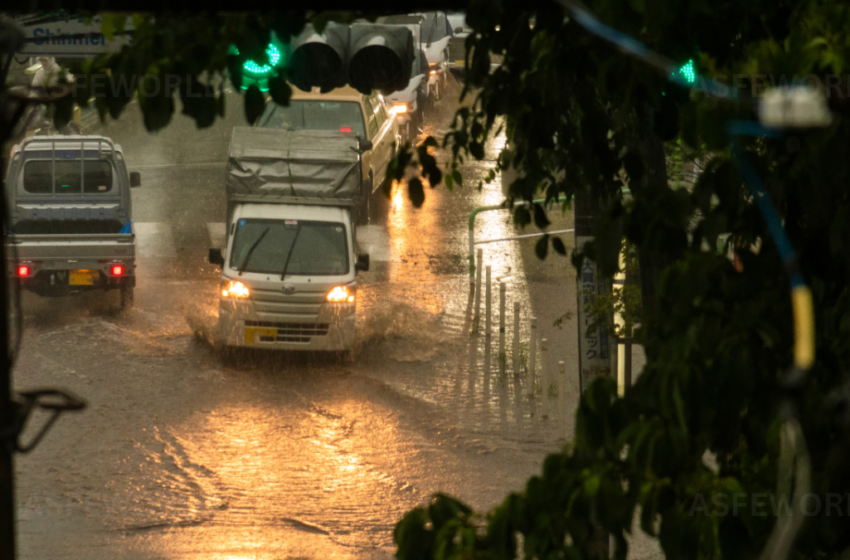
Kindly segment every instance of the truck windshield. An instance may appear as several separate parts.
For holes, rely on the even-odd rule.
[[[23,185],[26,192],[34,194],[53,194],[106,193],[112,191],[113,181],[112,165],[109,161],[87,160],[83,163],[79,160],[33,160],[26,163],[24,167]]]
[[[292,130],[321,130],[351,132],[361,137],[365,137],[365,131],[362,111],[359,103],[351,101],[296,100],[291,102],[288,107],[281,106],[274,103],[269,103],[265,112],[258,121],[258,126],[264,128],[282,128]]]
[[[345,228],[344,224],[331,222],[264,219],[238,219],[230,260],[230,268],[241,270],[250,248],[268,227],[268,231],[254,250],[244,272],[281,274],[288,254],[291,248],[292,252],[288,266],[287,275],[317,276],[344,275],[349,271],[349,261]],[[296,241],[296,233],[300,225],[301,230]]]

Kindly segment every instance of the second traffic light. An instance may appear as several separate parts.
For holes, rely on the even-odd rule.
[[[293,85],[307,92],[317,86],[324,92],[347,85],[365,94],[377,90],[386,95],[404,89],[408,86],[415,53],[412,33],[407,28],[374,24],[360,24],[344,25],[329,23],[321,35],[309,24],[301,34],[292,40],[290,62],[288,66],[288,79]]]

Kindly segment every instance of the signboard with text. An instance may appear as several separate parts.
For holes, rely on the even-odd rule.
[[[131,44],[132,38],[126,35],[114,37],[112,41],[107,40],[101,33],[101,16],[95,16],[91,24],[86,24],[83,18],[56,21],[25,26],[21,26],[27,40],[17,54],[28,56],[46,56],[71,58],[95,56],[100,54],[120,51],[121,47]],[[125,31],[132,31],[132,19],[128,17]]]
[[[586,307],[598,296],[611,293],[612,287],[610,280],[600,277],[596,263],[586,257],[578,274],[577,283],[578,300],[577,311],[579,335],[580,391],[584,392],[589,386],[592,381],[598,377],[608,377],[612,376],[611,365],[611,338],[604,325],[588,336],[588,327],[594,320],[594,316],[586,311]],[[576,236],[576,247],[583,247],[585,243],[592,241],[594,237]]]

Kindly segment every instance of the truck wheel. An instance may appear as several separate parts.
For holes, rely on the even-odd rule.
[[[134,287],[126,285],[122,285],[120,289],[120,306],[122,310],[126,310],[132,308],[134,305]]]

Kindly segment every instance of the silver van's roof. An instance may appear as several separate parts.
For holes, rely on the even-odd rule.
[[[104,152],[112,151],[113,147],[117,152],[122,152],[121,146],[114,143],[109,137],[99,136],[59,135],[33,137],[27,138],[20,144],[14,147],[16,152],[22,144],[24,151],[40,151],[57,149],[58,150],[79,150],[82,143],[84,150],[92,150]]]

